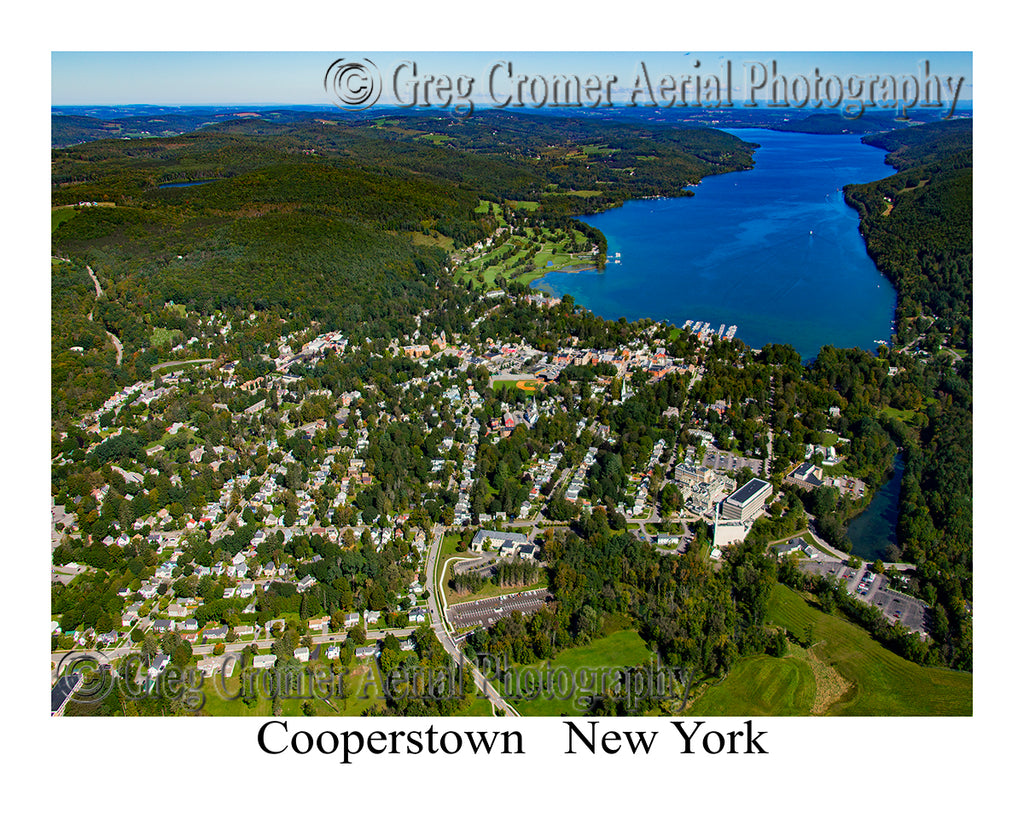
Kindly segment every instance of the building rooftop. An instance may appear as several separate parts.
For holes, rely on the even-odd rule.
[[[749,481],[727,498],[727,502],[742,506],[747,503],[766,487],[770,487],[769,483],[758,478],[754,478]]]

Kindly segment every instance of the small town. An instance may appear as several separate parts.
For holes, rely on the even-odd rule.
[[[862,500],[866,483],[842,469],[850,439],[840,436],[841,407],[829,406],[811,443],[791,446],[783,469],[772,449],[776,436],[763,410],[772,397],[694,401],[718,345],[731,345],[731,336],[651,324],[629,342],[608,350],[566,345],[547,353],[514,338],[419,336],[377,347],[314,328],[280,337],[261,354],[269,372],[246,379],[239,361],[220,358],[175,362],[147,381],[127,385],[82,419],[77,447],[63,433],[54,465],[96,464],[88,485],[70,484],[53,505],[53,580],[67,586],[84,574],[97,584],[110,583],[103,554],[128,556],[126,582],[84,609],[72,606],[52,623],[54,659],[73,646],[101,649],[116,669],[119,658],[140,653],[145,662],[131,667],[136,681],[155,681],[171,661],[191,663],[208,678],[241,661],[255,669],[272,667],[283,657],[300,664],[379,661],[383,650],[413,653],[429,633],[457,659],[467,635],[513,615],[526,616],[555,604],[543,576],[547,540],[580,516],[633,534],[664,554],[694,552],[714,564],[766,514],[798,514],[784,498],[787,489],[831,491],[834,499]],[[897,588],[908,565],[891,563],[889,575],[865,573],[868,588],[858,587],[860,561],[827,542],[808,520],[801,537],[772,544],[769,553],[813,575],[830,576],[910,630],[925,634],[925,605]],[[669,379],[690,399],[661,413],[671,437],[621,447],[608,411],[628,405],[636,390]],[[518,305],[544,315],[563,309],[560,299],[541,294],[491,292],[472,328]],[[331,390],[318,374],[354,358],[383,374]],[[231,322],[210,319],[203,328],[212,339],[232,332]],[[515,711],[492,687],[486,694],[494,710]],[[170,351],[181,356],[202,344],[195,335]],[[398,460],[409,477],[389,474]],[[339,583],[337,565],[353,580]]]

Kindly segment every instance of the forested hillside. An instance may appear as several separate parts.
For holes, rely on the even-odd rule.
[[[52,204],[75,218],[54,219],[53,254],[90,264],[105,287],[94,318],[125,344],[123,365],[102,377],[85,377],[80,365],[100,348],[89,347],[73,367],[55,363],[55,406],[81,410],[104,399],[112,380],[122,385],[145,377],[162,354],[154,343],[154,316],[170,301],[205,314],[220,310],[239,319],[253,310],[275,309],[292,322],[318,321],[347,333],[357,328],[369,338],[391,338],[413,331],[413,316],[466,295],[448,274],[447,252],[481,240],[496,231],[495,217],[477,207],[482,201],[529,200],[540,204],[529,216],[534,224],[583,225],[570,217],[643,195],[681,195],[704,175],[750,167],[753,145],[710,129],[595,122],[566,123],[555,119],[490,112],[468,120],[424,117],[330,120],[299,112],[268,112],[257,118],[229,118],[187,135],[141,140],[100,140],[52,152]],[[73,340],[55,325],[54,353],[64,360]],[[86,300],[76,315],[81,321],[93,305]]]
[[[895,285],[899,294],[900,340],[910,339],[919,314],[936,317],[939,331],[947,333],[952,344],[970,349],[972,292],[972,173],[971,120],[956,120],[865,137],[863,141],[891,151],[886,160],[899,171],[889,178],[862,185],[848,185],[845,190],[847,201],[858,210],[869,254]]]
[[[971,654],[972,544],[972,121],[953,120],[863,138],[865,142],[890,150],[887,161],[899,170],[895,175],[870,184],[846,186],[846,200],[858,209],[867,246],[879,269],[893,281],[898,293],[897,348],[919,359],[914,367],[905,367],[900,375],[919,397],[911,397],[907,405],[920,410],[918,427],[895,421],[893,433],[909,453],[901,489],[899,528],[901,558],[918,566],[923,595],[934,607],[934,635],[953,667],[969,667]]]

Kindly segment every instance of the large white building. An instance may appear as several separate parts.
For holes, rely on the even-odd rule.
[[[724,520],[750,520],[759,514],[772,494],[772,484],[757,478],[753,478],[730,495],[722,502],[721,515]]]

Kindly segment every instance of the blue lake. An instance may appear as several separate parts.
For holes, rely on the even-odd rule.
[[[166,183],[158,185],[158,188],[162,189],[169,188],[176,188],[189,187],[207,184],[215,180],[205,180],[190,182]]]
[[[756,348],[770,342],[789,343],[806,359],[813,357],[823,344],[876,350],[876,340],[889,340],[895,307],[896,292],[867,256],[856,211],[845,204],[841,189],[844,184],[873,181],[894,172],[884,164],[885,151],[864,145],[856,135],[824,136],[740,128],[729,132],[746,141],[759,144],[753,170],[704,178],[692,197],[629,201],[622,207],[584,218],[607,236],[610,261],[605,271],[553,272],[534,282],[535,287],[560,295],[571,294],[577,303],[608,319],[651,318],[682,326],[687,319],[738,326],[737,337]]]
[[[903,455],[899,453],[894,462],[892,476],[874,495],[867,509],[852,520],[848,527],[847,534],[852,544],[852,553],[870,561],[877,559],[887,561],[891,560],[888,550],[889,545],[896,543],[900,491],[905,462]]]

